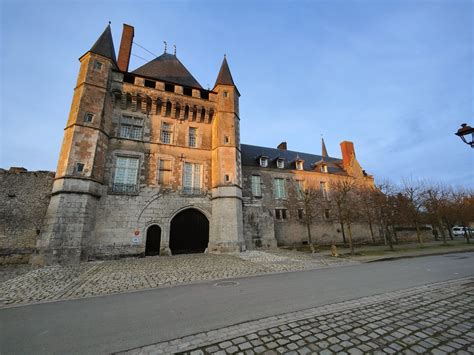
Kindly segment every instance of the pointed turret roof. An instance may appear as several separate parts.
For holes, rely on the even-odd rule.
[[[238,90],[233,80],[225,55],[217,78],[214,87],[218,85],[227,85],[234,86],[238,93]]]
[[[90,52],[97,54],[110,59],[116,64],[116,59],[114,47],[111,30],[110,23],[109,24],[101,35],[94,44],[90,50]]]
[[[324,138],[322,138],[322,157],[328,157],[328,155],[324,140]]]
[[[202,86],[198,82],[178,59],[175,55],[164,53],[164,54],[145,64],[132,72],[132,73],[154,79],[168,82],[180,85],[202,89]]]

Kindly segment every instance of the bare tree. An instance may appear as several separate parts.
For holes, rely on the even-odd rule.
[[[352,225],[360,218],[358,195],[357,197],[355,180],[351,178],[342,178],[335,181],[331,182],[330,187],[331,200],[334,201],[336,208],[338,220],[342,227],[347,226],[349,243],[351,255],[354,255],[354,246],[352,232]]]
[[[372,242],[372,243],[376,243],[373,227],[376,218],[375,201],[377,193],[375,186],[361,186],[357,188],[356,192],[359,198],[362,218],[369,226]]]
[[[395,227],[394,229],[395,222],[396,206],[394,203],[395,199],[394,194],[394,188],[391,182],[387,180],[375,185],[374,196],[373,200],[375,205],[376,217],[378,220],[379,225],[384,237],[386,245],[388,243],[391,250],[394,250],[392,236],[390,229],[391,226],[395,234]]]
[[[440,185],[430,184],[426,184],[422,192],[422,202],[425,209],[427,218],[431,222],[433,229],[437,228],[440,232],[443,240],[443,244],[447,244],[446,233],[443,224],[443,211],[445,210],[444,206],[448,203],[448,190]]]
[[[323,208],[325,204],[323,193],[312,181],[303,181],[301,180],[296,182],[295,189],[295,194],[291,195],[288,201],[288,204],[291,209],[296,209],[302,211],[302,216],[297,216],[304,221],[306,227],[308,240],[312,254],[316,251],[311,230],[311,227],[314,221],[322,216]]]
[[[451,205],[452,217],[456,222],[458,224],[464,228],[464,232],[465,238],[467,243],[470,243],[470,238],[472,238],[472,233],[470,227],[470,223],[474,218],[474,192],[463,189],[459,189],[451,191],[451,196],[450,201]]]
[[[400,198],[405,199],[406,204],[403,205],[404,208],[400,209],[404,216],[407,222],[415,226],[419,245],[423,248],[423,241],[420,228],[422,223],[423,199],[423,189],[421,184],[410,179],[404,179]]]

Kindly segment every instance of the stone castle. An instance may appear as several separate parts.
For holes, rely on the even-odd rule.
[[[373,184],[372,178],[363,171],[356,159],[353,143],[345,141],[341,143],[342,159],[329,157],[323,143],[321,155],[290,151],[284,141],[276,149],[240,144],[239,94],[225,56],[212,90],[204,89],[174,54],[165,53],[133,71],[128,70],[135,28],[124,24],[118,57],[116,57],[109,25],[89,51],[79,58],[80,66],[48,207],[36,243],[36,249],[30,261],[37,264],[72,263],[87,260],[146,255],[166,255],[190,252],[220,253],[307,243],[301,209],[288,203],[305,181],[314,181],[326,195],[330,182],[343,176],[360,180],[367,184]],[[322,244],[341,241],[341,232],[329,216],[331,211],[326,209],[320,223],[313,224],[313,233]],[[366,228],[360,226],[360,238],[367,236]]]

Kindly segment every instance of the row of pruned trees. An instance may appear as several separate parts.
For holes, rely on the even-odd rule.
[[[465,237],[468,244],[472,236],[469,227],[469,223],[474,221],[474,194],[473,190],[452,187],[444,185],[410,180],[404,180],[402,184],[396,185],[388,181],[384,181],[375,185],[361,184],[356,180],[348,177],[342,177],[328,183],[327,190],[325,184],[317,185],[307,182],[304,186],[298,185],[296,197],[288,200],[292,207],[303,209],[304,214],[303,219],[306,225],[309,244],[314,252],[314,237],[311,233],[311,225],[316,221],[324,221],[338,224],[342,233],[344,243],[348,242],[351,252],[354,253],[353,230],[353,224],[364,224],[368,225],[373,244],[377,242],[376,230],[380,231],[383,241],[393,249],[393,244],[398,242],[397,227],[413,227],[416,231],[418,242],[423,247],[422,228],[428,224],[431,225],[436,238],[440,234],[444,244],[449,236],[453,240],[452,227],[456,225],[466,227]]]

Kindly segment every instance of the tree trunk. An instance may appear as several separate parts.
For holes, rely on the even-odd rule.
[[[443,224],[440,218],[438,219],[438,223],[440,231],[442,238],[444,246],[445,245],[447,244],[447,240],[445,231],[443,227]]]
[[[454,240],[452,233],[451,226],[449,222],[447,221],[445,221],[445,224],[448,230],[449,235],[451,240]]]
[[[423,242],[420,229],[418,223],[415,223],[416,228],[417,236],[418,241],[421,248],[423,247]]]
[[[373,229],[372,222],[369,218],[369,225],[372,241],[374,245],[376,243],[374,234]]]
[[[395,226],[392,226],[393,234],[395,243],[398,244],[399,244],[399,241],[397,233],[396,228]]]
[[[345,235],[344,225],[343,221],[340,221],[341,230],[343,239],[343,243],[346,244],[346,240]]]
[[[348,230],[349,236],[348,234],[349,238],[349,242],[350,250],[352,257],[354,254],[354,248],[353,244],[352,235],[351,224],[349,223],[347,223]]]
[[[467,244],[470,244],[470,233],[471,235],[470,228],[468,227],[464,227],[463,225],[464,231],[464,232],[466,239]]]
[[[394,250],[393,243],[390,233],[389,228],[387,225],[385,229],[386,233],[385,231],[386,236],[390,249],[391,250],[393,251]]]
[[[308,239],[311,251],[311,253],[315,254],[315,249],[313,244],[311,232],[310,224],[308,220],[306,220],[306,224],[307,230]]]

